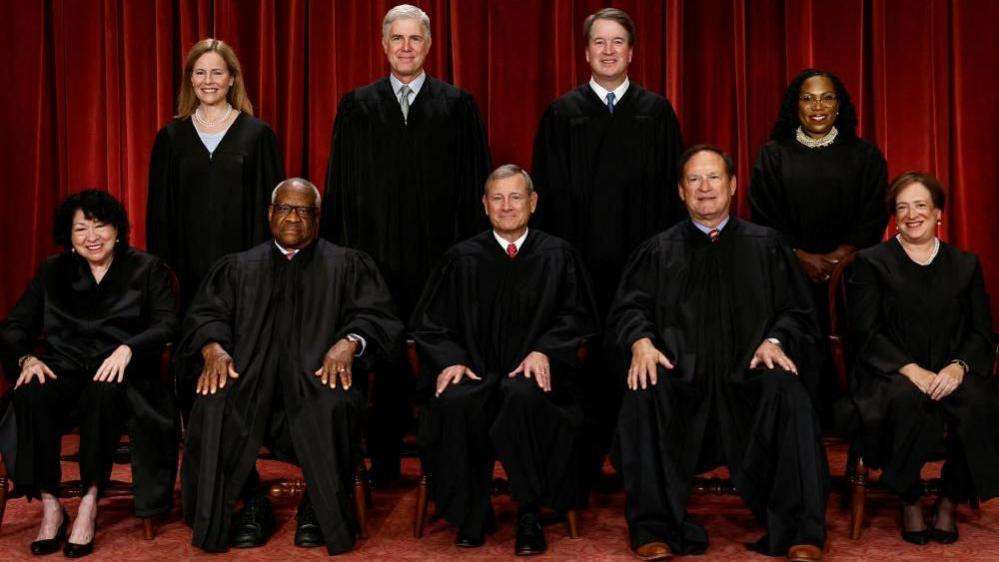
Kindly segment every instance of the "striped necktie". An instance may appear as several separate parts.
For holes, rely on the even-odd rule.
[[[614,113],[616,96],[613,92],[609,92],[606,97],[606,103],[609,111],[612,115]]]
[[[399,97],[399,101],[404,119],[408,124],[408,114],[410,107],[409,95],[412,91],[408,85],[403,85],[400,89]]]

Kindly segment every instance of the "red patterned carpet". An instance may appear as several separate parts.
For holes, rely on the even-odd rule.
[[[390,490],[375,490],[369,525],[369,538],[358,543],[356,551],[338,558],[344,560],[512,560],[514,508],[506,497],[493,498],[501,529],[488,537],[485,547],[467,552],[453,546],[454,531],[440,520],[430,519],[423,540],[412,538],[412,516],[416,498],[415,485],[419,468],[416,459],[404,460],[405,481]],[[999,560],[999,501],[989,502],[976,513],[963,507],[959,517],[961,540],[952,546],[931,545],[920,547],[903,542],[897,531],[897,502],[883,493],[872,493],[868,501],[868,513],[863,537],[855,543],[848,538],[849,515],[836,490],[830,503],[828,518],[830,542],[827,560],[904,561],[947,559],[969,561]],[[296,500],[288,499],[275,502],[280,529],[265,547],[248,551],[231,551],[224,555],[207,555],[190,546],[191,534],[175,510],[168,519],[157,523],[157,537],[152,541],[143,541],[141,525],[131,514],[128,498],[102,501],[95,554],[89,559],[114,561],[195,559],[200,560],[285,560],[292,558],[315,560],[327,558],[324,549],[302,550],[292,546]],[[548,525],[549,554],[535,560],[583,560],[590,561],[635,560],[628,548],[623,513],[623,492],[592,495],[590,508],[580,515],[581,539],[570,539],[563,524]],[[692,514],[707,525],[712,542],[707,554],[690,560],[747,560],[764,562],[770,558],[747,552],[742,544],[757,539],[761,532],[747,509],[734,497],[696,496],[691,507]],[[0,560],[31,559],[27,546],[34,537],[40,517],[40,505],[19,499],[10,501],[0,533]],[[277,462],[261,461],[261,473],[265,480],[294,475],[298,469]],[[830,450],[830,462],[835,474],[842,474],[845,454],[841,446]],[[115,466],[115,478],[128,479],[128,468]],[[64,462],[65,478],[75,477],[75,465]],[[76,500],[68,502],[71,515],[75,510]]]

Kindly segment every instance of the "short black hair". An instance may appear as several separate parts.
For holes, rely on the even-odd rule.
[[[116,252],[128,247],[130,230],[128,216],[122,204],[105,190],[87,189],[71,195],[62,202],[56,209],[53,223],[53,237],[56,243],[64,247],[66,251],[72,251],[72,229],[73,219],[77,210],[81,210],[86,218],[103,222],[114,226],[117,230]]]
[[[696,154],[705,151],[714,153],[718,155],[723,159],[727,174],[731,177],[735,177],[736,173],[734,160],[730,155],[717,146],[712,144],[698,144],[692,146],[685,150],[680,159],[677,171],[678,182],[682,182],[686,163]]]
[[[934,207],[941,211],[945,210],[947,197],[946,190],[940,181],[933,175],[926,172],[915,170],[904,172],[895,178],[891,183],[886,194],[886,207],[889,215],[895,214],[895,205],[898,195],[906,188],[914,183],[918,183],[926,187],[930,194]]]
[[[833,83],[836,96],[839,103],[839,113],[834,124],[839,134],[845,138],[855,138],[858,122],[856,110],[846,89],[839,77],[832,73],[821,69],[809,68],[799,73],[788,85],[780,111],[771,131],[770,138],[776,141],[793,139],[800,124],[798,116],[798,105],[801,87],[805,81],[813,77],[820,76],[828,78]]]

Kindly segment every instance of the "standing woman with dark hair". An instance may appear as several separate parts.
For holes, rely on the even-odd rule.
[[[0,403],[0,448],[16,489],[42,502],[42,522],[30,552],[37,555],[55,552],[67,538],[63,553],[70,557],[87,556],[93,549],[98,497],[109,480],[115,450],[126,426],[130,436],[136,514],[147,518],[170,511],[177,464],[176,408],[158,369],[164,345],[173,340],[178,324],[174,298],[170,289],[170,271],[161,259],[128,247],[129,222],[122,204],[104,191],[87,190],[71,196],[56,211],[54,237],[66,251],[44,260],[30,285],[0,326],[0,360],[13,388]],[[78,425],[80,477],[84,492],[70,533],[68,515],[56,497],[60,481],[60,435]],[[13,416],[4,414],[13,405]]]
[[[887,222],[883,209],[887,174],[887,167],[883,155],[873,143],[856,137],[857,115],[848,93],[837,76],[824,70],[806,69],[795,77],[789,85],[769,142],[762,147],[752,171],[749,192],[752,221],[776,229],[785,236],[813,287],[813,294],[822,330],[828,334],[828,280],[837,263],[846,255],[880,242]],[[831,364],[829,360],[823,374],[822,394],[829,398],[835,395]],[[829,399],[818,405],[820,412],[828,413]]]
[[[222,41],[209,38],[197,42],[187,55],[175,119],[158,132],[151,158],[146,230],[148,251],[164,258],[177,273],[180,282],[182,307],[186,309],[202,278],[213,263],[224,255],[247,249],[269,238],[266,213],[271,191],[284,176],[284,166],[275,135],[267,124],[253,117],[252,106],[246,95],[242,70],[233,49]]]

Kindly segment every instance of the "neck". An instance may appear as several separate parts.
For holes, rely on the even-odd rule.
[[[693,218],[694,221],[706,227],[711,228],[717,228],[730,214],[726,213],[716,218]]]
[[[496,233],[502,238],[508,242],[513,243],[521,237],[527,230],[526,226],[514,231],[505,231],[505,232],[497,230]]]
[[[401,82],[406,85],[410,84],[423,73],[422,68],[421,70],[406,76],[399,75],[393,71],[392,74],[395,78]]]
[[[599,85],[605,89],[609,91],[613,91],[623,84],[627,77],[626,75],[619,77],[610,79],[601,77],[593,76],[593,80]]]
[[[906,246],[913,249],[928,249],[934,246],[936,241],[936,236],[931,236],[928,238],[920,240],[909,238],[904,234],[900,234],[900,241]]]
[[[100,283],[100,282],[107,271],[113,260],[113,253],[105,259],[99,262],[88,261],[88,265],[92,274],[97,282]]]
[[[207,118],[213,118],[220,117],[229,111],[229,104],[227,100],[223,100],[211,105],[200,103],[198,107],[202,115]]]

